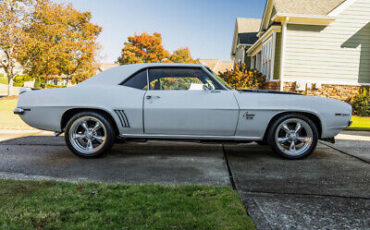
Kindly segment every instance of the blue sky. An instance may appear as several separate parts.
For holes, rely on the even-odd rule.
[[[221,60],[230,60],[231,45],[236,17],[261,18],[263,12],[265,0],[56,0],[59,2],[71,2],[75,8],[79,10],[92,12],[93,18],[93,22],[103,27],[103,31],[100,35],[98,41],[102,47],[100,60],[103,62],[114,62],[120,54],[123,44],[127,37],[137,33],[147,32],[149,33],[158,32],[162,34],[163,42],[166,49],[172,51],[182,47],[189,47],[194,58],[217,58]]]

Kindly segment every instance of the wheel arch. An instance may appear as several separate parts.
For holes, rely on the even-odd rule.
[[[105,110],[106,109],[96,108],[73,108],[66,110],[63,114],[61,118],[60,127],[63,132],[69,120],[76,114],[82,112],[95,112],[105,116],[111,123],[112,124],[116,135],[120,134],[119,133],[118,127],[116,122],[111,113]]]
[[[271,118],[267,127],[264,134],[263,140],[266,142],[269,129],[270,129],[275,121],[281,117],[285,115],[292,114],[298,114],[303,115],[309,118],[316,126],[318,130],[319,134],[319,138],[321,137],[322,133],[322,124],[321,120],[316,114],[308,112],[296,111],[289,111],[287,112],[282,112],[277,114],[273,117]]]

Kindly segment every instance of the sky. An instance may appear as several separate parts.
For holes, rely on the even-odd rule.
[[[225,61],[230,61],[231,48],[235,24],[236,17],[261,18],[262,16],[265,0],[55,0],[58,2],[63,2],[72,3],[73,7],[81,11],[90,11],[93,17],[92,22],[101,26],[103,30],[99,37],[98,41],[101,46],[99,61],[104,62],[113,62],[117,60],[128,36],[145,32],[149,33],[158,32],[162,34],[163,46],[171,52],[179,48],[188,47],[191,53],[194,58],[209,59],[219,59]]]

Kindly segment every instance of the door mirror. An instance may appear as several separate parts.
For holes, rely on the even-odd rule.
[[[202,88],[204,91],[208,91],[211,90],[211,87],[209,83],[205,83],[207,84],[203,84]]]

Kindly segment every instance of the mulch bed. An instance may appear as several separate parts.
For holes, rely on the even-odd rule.
[[[18,96],[14,95],[15,96],[8,96],[0,97],[0,100],[5,100],[14,99],[18,99]]]

